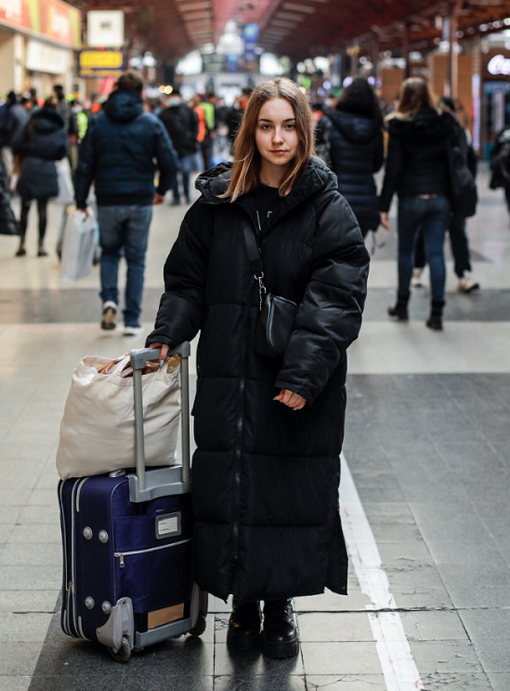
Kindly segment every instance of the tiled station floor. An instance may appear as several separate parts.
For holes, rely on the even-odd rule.
[[[390,323],[385,310],[393,299],[396,277],[394,232],[379,231],[373,258],[365,319],[360,339],[351,347],[342,503],[345,532],[352,556],[349,597],[326,595],[295,600],[302,647],[296,660],[272,661],[255,654],[230,654],[225,645],[228,605],[212,598],[206,634],[199,640],[184,637],[143,651],[125,665],[115,663],[101,647],[64,637],[59,628],[58,602],[61,579],[61,555],[55,465],[60,420],[74,365],[86,354],[116,355],[143,345],[144,337],[129,338],[99,330],[98,271],[73,285],[60,280],[57,257],[37,258],[35,208],[28,237],[27,257],[15,259],[16,239],[0,237],[0,691],[115,691],[139,689],[145,691],[316,691],[406,691],[413,689],[460,691],[510,691],[510,328],[510,220],[500,192],[489,192],[484,171],[479,175],[479,214],[468,222],[474,269],[482,290],[471,295],[458,294],[450,260],[444,333],[434,333],[425,328],[429,288],[414,289],[409,324]],[[148,256],[144,324],[149,331],[161,292],[162,265],[186,207],[156,207]],[[53,251],[61,210],[50,207],[48,247]]]

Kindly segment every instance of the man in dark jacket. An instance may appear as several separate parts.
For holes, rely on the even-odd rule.
[[[174,90],[169,99],[169,106],[163,110],[159,116],[165,126],[179,158],[183,189],[186,203],[190,203],[189,185],[193,162],[193,157],[197,148],[198,126],[198,117],[192,108],[183,103],[179,90]],[[178,176],[176,177],[173,187],[173,205],[180,205],[180,196]]]
[[[26,110],[18,101],[15,93],[12,91],[8,94],[5,114],[0,124],[0,145],[2,153],[2,157],[8,178],[9,179],[13,171],[14,157],[25,135],[25,130],[29,117]]]
[[[153,204],[162,204],[166,191],[172,187],[179,164],[177,156],[163,124],[153,115],[144,111],[142,98],[143,80],[136,72],[126,72],[120,77],[102,110],[90,121],[85,137],[80,146],[75,181],[75,188],[77,208],[86,210],[90,186],[94,180],[97,201],[102,253],[101,266],[101,297],[103,302],[101,327],[106,330],[115,329],[118,300],[118,266],[123,251],[128,265],[124,313],[125,335],[135,335],[142,332],[140,321],[146,251]],[[153,183],[156,166],[159,170],[159,185],[156,191]]]

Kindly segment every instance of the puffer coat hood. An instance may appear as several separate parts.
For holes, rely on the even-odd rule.
[[[388,120],[388,130],[391,135],[399,137],[410,143],[418,142],[425,143],[433,143],[440,139],[450,136],[453,132],[455,124],[453,117],[448,113],[439,114],[434,108],[423,106],[416,114],[414,118],[410,119],[401,119],[397,117],[390,117]]]
[[[377,230],[380,220],[376,185],[374,175],[382,166],[384,158],[384,146],[382,128],[377,121],[349,112],[336,110],[327,112],[326,117],[331,123],[329,130],[329,139],[331,163],[338,180],[338,188],[349,203],[359,223],[364,237],[370,230]]]
[[[67,154],[67,137],[65,129],[65,122],[61,115],[52,109],[43,107],[37,110],[31,117],[28,126],[28,142],[26,148],[27,155],[32,156],[51,161],[60,160]]]
[[[355,144],[365,144],[378,137],[381,131],[381,125],[377,121],[348,111],[333,110],[328,112],[327,116],[331,121],[336,130],[338,130],[345,139]]]
[[[172,187],[179,164],[177,155],[161,121],[152,114],[144,111],[142,98],[133,90],[118,90],[112,92],[102,110],[89,121],[85,136],[79,147],[79,156],[75,177],[76,200],[78,208],[85,208],[90,187],[94,181],[96,198],[99,206],[125,205],[151,205],[156,190],[154,184],[155,172],[159,169],[159,185],[156,192],[163,195]]]
[[[288,196],[281,199],[263,233],[258,238],[267,289],[300,305],[293,333],[283,359],[264,359],[254,352],[254,334],[259,315],[259,287],[251,271],[243,233],[243,223],[255,223],[255,212],[243,196],[233,203],[217,196],[225,191],[231,174],[230,165],[221,165],[200,176],[196,184],[203,194],[188,212],[164,268],[165,286],[154,330],[146,343],[166,343],[171,347],[200,333],[197,357],[197,392],[194,405],[196,450],[192,468],[192,495],[195,521],[193,566],[196,582],[206,591],[224,599],[232,592],[237,603],[319,593],[326,587],[346,594],[347,558],[339,517],[338,490],[345,401],[346,349],[358,335],[365,296],[369,259],[357,223],[347,203],[338,192],[335,177],[319,159],[314,159]],[[297,413],[272,399],[284,387],[305,397],[306,407]]]
[[[67,153],[67,135],[64,120],[55,110],[43,107],[39,109],[31,116],[27,129],[26,139],[21,148],[27,153],[22,166],[17,188],[21,197],[28,200],[33,199],[46,199],[58,196],[58,178],[54,161],[63,159]]]
[[[394,193],[398,191],[399,197],[410,197],[422,195],[432,195],[449,196],[449,191],[447,149],[450,142],[456,139],[456,120],[448,113],[439,114],[435,109],[423,106],[412,119],[401,119],[393,116],[388,121],[389,140],[384,182],[380,197],[380,211],[388,211]]]
[[[103,110],[111,120],[122,122],[128,122],[133,120],[143,112],[143,99],[136,91],[129,89],[117,89],[112,92],[103,106]]]

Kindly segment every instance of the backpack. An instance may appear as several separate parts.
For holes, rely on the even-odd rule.
[[[499,152],[496,157],[497,161],[500,171],[504,178],[508,180],[510,179],[510,139],[509,141],[505,141]]]
[[[496,139],[495,149],[491,153],[490,167],[492,174],[489,186],[492,189],[507,186],[510,179],[510,129],[508,128],[499,133]]]
[[[454,214],[459,217],[466,218],[473,216],[476,212],[476,207],[478,199],[476,184],[472,174],[467,165],[467,149],[463,147],[459,137],[454,137],[446,143],[447,145],[448,174],[450,186],[450,193],[449,197]]]

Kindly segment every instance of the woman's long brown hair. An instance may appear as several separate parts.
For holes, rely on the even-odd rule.
[[[307,168],[314,149],[314,132],[310,106],[305,96],[295,82],[283,77],[278,77],[266,81],[257,86],[252,93],[244,112],[241,126],[234,145],[234,159],[231,179],[228,188],[222,197],[229,197],[233,203],[238,197],[256,188],[260,183],[261,156],[256,146],[255,137],[260,111],[264,103],[272,99],[283,98],[289,102],[294,112],[298,137],[298,144],[296,156],[289,164],[279,190],[281,196],[288,195],[296,181]]]
[[[405,80],[401,85],[399,102],[394,112],[390,114],[387,119],[394,117],[401,119],[413,119],[420,108],[425,105],[432,108],[436,107],[435,99],[427,83],[424,79],[417,77],[413,77]]]

